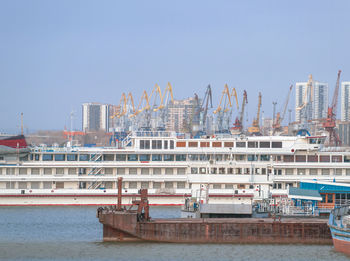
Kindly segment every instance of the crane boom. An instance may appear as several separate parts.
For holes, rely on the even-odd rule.
[[[283,107],[282,116],[280,112],[277,113],[275,121],[273,124],[273,133],[275,133],[277,131],[281,131],[281,124],[283,120],[285,117],[285,113],[286,113],[289,101],[293,86],[292,84],[289,88],[289,90]]]
[[[262,96],[260,92],[259,91],[258,106],[257,115],[255,119],[253,119],[253,121],[252,126],[248,128],[248,132],[253,134],[257,134],[260,133],[260,128],[259,124],[260,120],[260,113],[262,101]]]

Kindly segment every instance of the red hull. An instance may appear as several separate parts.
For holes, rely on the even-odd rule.
[[[3,139],[0,139],[0,145],[1,145],[13,148],[27,148],[27,144],[24,136],[22,135],[18,135],[20,136],[15,136]]]
[[[339,252],[341,252],[345,254],[350,256],[350,241],[345,241],[333,238],[333,242],[335,250]]]

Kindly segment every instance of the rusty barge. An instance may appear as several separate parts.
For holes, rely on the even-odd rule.
[[[121,242],[136,241],[170,242],[183,243],[281,243],[288,244],[292,243],[309,244],[332,244],[331,234],[326,219],[312,218],[285,218],[281,219],[271,218],[188,218],[166,219],[151,219],[149,215],[149,207],[147,195],[147,189],[140,190],[140,200],[134,200],[133,204],[137,206],[137,210],[126,209],[122,207],[121,202],[122,194],[118,192],[118,204],[114,207],[100,207],[97,212],[97,216],[103,225],[103,241],[117,241]],[[121,180],[117,183],[121,185]]]

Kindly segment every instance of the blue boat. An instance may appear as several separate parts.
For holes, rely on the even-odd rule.
[[[333,242],[333,243],[335,250],[343,253],[350,256],[350,206],[344,206],[340,207],[337,207],[332,210],[329,217],[328,225],[331,231]]]

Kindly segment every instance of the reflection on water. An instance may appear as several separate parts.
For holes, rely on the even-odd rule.
[[[332,246],[305,245],[243,245],[221,244],[180,244],[158,243],[102,243],[102,227],[96,219],[96,207],[0,207],[0,260],[134,260],[237,260],[327,260],[350,260],[342,254],[333,251]],[[180,208],[168,207],[151,207],[151,217],[179,217]]]

